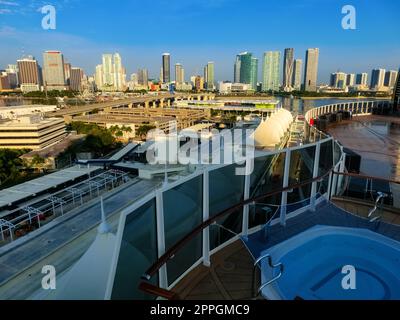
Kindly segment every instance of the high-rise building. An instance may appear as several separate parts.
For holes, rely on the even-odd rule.
[[[18,79],[18,69],[17,65],[13,65],[9,64],[6,69],[5,71],[8,77],[8,79],[11,89],[13,89],[17,88],[19,84]]]
[[[138,73],[132,73],[130,77],[130,81],[135,85],[139,84],[138,83]]]
[[[102,59],[102,66],[101,70],[102,74],[101,80],[102,84],[102,90],[109,91],[124,91],[126,84],[126,71],[122,64],[122,60],[119,52],[114,54],[103,54]]]
[[[3,90],[10,90],[11,88],[9,81],[9,79],[7,73],[4,71],[0,71],[0,91]]]
[[[117,91],[122,91],[125,89],[126,81],[126,71],[122,64],[122,60],[120,55],[119,53],[115,53],[113,57],[113,63],[114,75],[113,73],[114,79],[114,86]]]
[[[65,79],[66,85],[70,86],[71,76],[71,69],[72,67],[70,63],[65,62],[64,65],[64,69]]]
[[[256,91],[257,90],[258,76],[258,59],[254,57],[252,57],[251,62],[251,75],[250,84],[252,89]]]
[[[169,83],[171,78],[170,77],[170,54],[168,53],[164,53],[162,56],[162,82],[165,83]]]
[[[41,81],[41,75],[40,68],[37,61],[32,57],[28,57],[18,60],[17,59],[18,72],[18,76],[20,87],[23,92],[36,91],[40,91]]]
[[[215,88],[214,68],[214,62],[208,62],[206,66],[205,67],[205,72],[204,72],[206,88],[208,90],[214,90]]]
[[[236,59],[234,66],[234,83],[240,83],[240,74],[241,64],[240,55],[238,55],[237,54]]]
[[[397,81],[394,90],[394,95],[393,99],[394,103],[394,110],[397,111],[400,107],[400,72],[399,70],[397,77]]]
[[[311,48],[307,50],[306,55],[305,67],[304,84],[304,90],[306,91],[313,92],[317,91],[318,66],[319,60],[319,49],[317,48]]]
[[[331,74],[330,86],[336,88],[340,89],[344,89],[346,88],[347,80],[347,74],[342,72],[337,72]]]
[[[184,82],[184,70],[183,66],[179,63],[178,63],[176,64],[175,65],[175,80],[176,84],[180,84]]]
[[[370,85],[371,89],[376,89],[380,88],[384,86],[385,74],[386,70],[384,69],[374,69],[372,70],[371,79],[371,83]]]
[[[292,82],[292,86],[294,90],[301,90],[301,84],[302,66],[302,60],[300,59],[296,59],[294,62],[293,77]]]
[[[102,88],[111,87],[113,87],[114,83],[113,75],[114,71],[113,64],[113,55],[111,54],[103,54],[102,59]]]
[[[103,86],[103,65],[98,65],[96,66],[95,77],[95,82],[97,89],[101,89]]]
[[[197,76],[196,76],[194,80],[195,80],[195,85],[194,85],[197,91],[205,90],[204,89],[204,78],[199,75]]]
[[[44,67],[44,85],[46,90],[66,90],[65,70],[64,65],[64,59],[63,54],[59,51],[47,51],[43,53]]]
[[[395,88],[394,87],[396,83],[398,72],[393,70],[389,70],[391,71],[387,71],[385,75],[384,86],[391,88]]]
[[[285,91],[289,91],[292,89],[292,85],[294,66],[294,49],[292,48],[286,48],[284,51],[283,75],[283,88]]]
[[[356,85],[367,86],[368,84],[368,73],[361,73],[356,75]]]
[[[74,91],[81,91],[82,89],[82,81],[84,77],[84,73],[82,69],[80,68],[71,67],[70,78],[70,89]]]
[[[263,66],[263,83],[262,87],[263,91],[279,91],[280,83],[280,51],[269,51],[264,53]]]
[[[148,86],[148,70],[146,69],[139,69],[137,75],[138,73],[138,84],[142,86]]]
[[[237,59],[241,62],[237,64],[240,65],[239,76],[239,83],[250,84],[251,84],[252,70],[252,53],[246,52],[245,52],[238,54]],[[236,76],[238,76],[237,73]]]
[[[346,85],[347,86],[354,86],[355,84],[355,74],[347,74]]]

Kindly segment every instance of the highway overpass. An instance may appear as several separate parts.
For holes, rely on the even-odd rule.
[[[176,94],[165,93],[167,94],[153,95],[148,95],[117,100],[110,101],[99,103],[65,108],[52,112],[47,112],[46,117],[71,117],[77,115],[82,115],[98,110],[103,111],[103,110],[127,106],[131,107],[135,106],[152,107],[166,107],[171,105],[174,100],[200,100],[205,101],[213,99],[216,95],[207,93],[195,94],[178,93]]]

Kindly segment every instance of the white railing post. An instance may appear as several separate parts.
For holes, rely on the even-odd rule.
[[[250,170],[251,162],[252,160],[247,159],[246,162],[246,172],[244,182],[244,199],[245,201],[249,199],[250,195],[251,174]],[[242,229],[242,233],[245,237],[246,236],[248,235],[249,221],[249,205],[245,205],[243,208],[243,216]]]
[[[164,254],[166,249],[165,242],[164,216],[163,197],[163,191],[157,191],[156,196],[156,214],[157,232],[157,236],[158,256],[159,258]],[[159,270],[159,287],[166,289],[168,286],[167,267],[165,263]]]
[[[319,142],[316,146],[316,148],[314,160],[313,175],[313,179],[317,178],[319,175],[319,164],[321,147],[321,143]],[[318,181],[314,181],[312,184],[311,192],[311,196],[310,201],[311,199],[310,205],[312,210],[315,210],[315,201],[317,190]]]
[[[207,221],[209,218],[209,172],[207,169],[204,171],[203,178],[203,222]],[[207,228],[203,229],[203,265],[207,267],[210,267],[211,263],[210,262],[210,231],[208,226]]]
[[[343,151],[342,150],[343,157],[343,158],[340,164],[339,169],[339,173],[343,173],[345,172],[345,168],[346,154],[343,153]],[[338,190],[337,189],[341,187],[343,179],[343,175],[339,175],[338,178],[337,184],[336,186],[336,190],[334,190],[336,195],[338,194]]]
[[[283,188],[287,188],[289,185],[290,169],[291,155],[291,151],[288,149],[286,152],[283,182]],[[286,217],[287,207],[286,209],[287,203],[287,191],[283,191],[285,192],[282,192],[281,204],[280,217],[280,224],[283,226],[287,225],[286,224]]]

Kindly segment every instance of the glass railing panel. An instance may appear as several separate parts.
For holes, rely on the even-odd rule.
[[[168,191],[164,192],[163,196],[165,240],[166,250],[169,249],[181,239],[202,223],[203,209],[203,180],[202,176],[198,176]],[[170,285],[202,256],[202,235],[199,234],[182,248],[167,264],[168,282]]]
[[[138,289],[139,282],[141,277],[149,266],[157,259],[157,242],[156,219],[156,209],[155,198],[133,212],[127,215],[117,264],[115,277],[111,299],[115,300],[124,299],[148,299],[152,297],[144,293]],[[158,284],[158,277],[156,276],[150,281],[154,284]]]
[[[297,150],[293,150],[291,153],[291,159],[289,175],[289,185],[296,185],[310,180],[313,178],[313,174],[315,158],[316,146],[307,147]],[[288,203],[292,203],[301,201],[310,197],[311,193],[311,186],[312,185],[308,184],[304,186],[296,189],[292,192],[288,193]]]
[[[211,217],[239,203],[243,200],[244,188],[244,176],[236,174],[237,165],[233,164],[209,172],[209,201],[210,205],[209,212]],[[221,219],[217,222],[224,227],[237,233],[241,233],[242,217],[243,209],[238,209],[235,213]],[[210,246],[211,250],[217,247],[234,236],[235,235],[219,227],[210,228]]]

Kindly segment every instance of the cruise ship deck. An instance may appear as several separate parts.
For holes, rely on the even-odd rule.
[[[239,164],[188,165],[168,167],[133,164],[123,157],[112,163],[97,161],[85,164],[99,171],[93,176],[68,184],[63,189],[50,192],[45,189],[36,203],[34,194],[6,209],[5,216],[13,219],[2,222],[3,245],[0,249],[0,295],[6,299],[169,299],[321,299],[338,296],[340,292],[331,288],[332,283],[321,281],[327,274],[319,274],[313,287],[297,285],[295,292],[287,286],[293,282],[293,265],[300,264],[299,278],[309,276],[308,264],[298,263],[306,249],[311,253],[321,250],[315,243],[327,243],[326,252],[363,251],[367,246],[385,253],[376,262],[386,276],[377,280],[370,276],[373,257],[354,257],[355,264],[365,260],[362,278],[377,288],[377,298],[394,299],[400,292],[379,288],[379,283],[397,283],[398,279],[388,271],[394,262],[386,257],[396,256],[400,239],[400,216],[397,188],[400,181],[347,172],[344,145],[312,124],[312,119],[326,114],[351,112],[355,115],[369,115],[384,102],[364,101],[319,107],[294,120],[287,111],[277,111],[261,121],[254,135],[258,150]],[[53,292],[41,289],[42,269],[44,265],[53,265],[57,270],[58,289]],[[321,255],[308,258],[322,265],[334,258]],[[26,234],[15,233],[20,229],[34,223],[36,227]],[[363,298],[369,292],[363,291],[343,298],[356,299]],[[333,279],[337,278],[337,269],[331,270]],[[135,152],[136,147],[130,145],[128,153]],[[22,222],[15,216],[22,213],[24,218]],[[250,174],[238,174],[237,168]],[[343,246],[343,239],[352,245]]]

